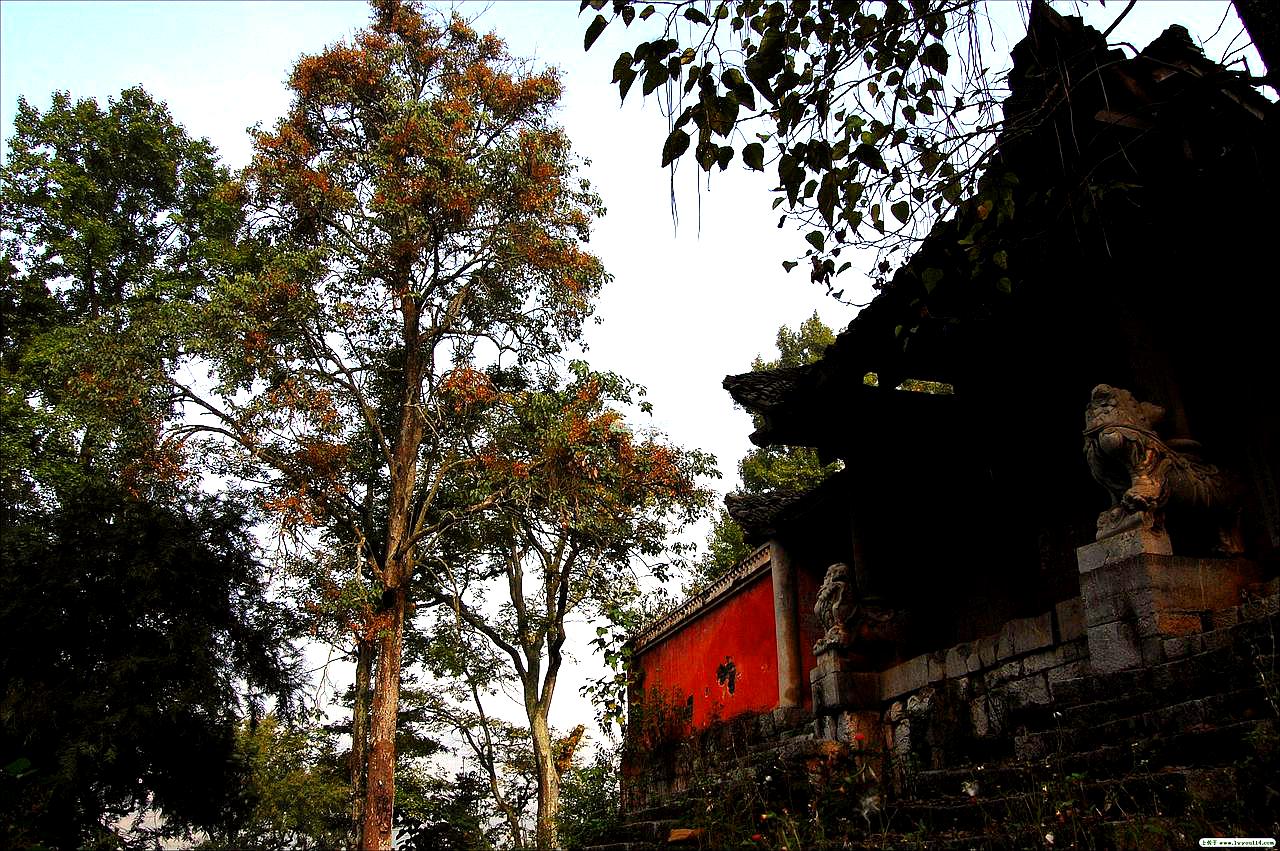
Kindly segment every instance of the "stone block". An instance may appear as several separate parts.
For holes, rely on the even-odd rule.
[[[1038,616],[1012,621],[1014,646],[1017,654],[1025,654],[1041,648],[1053,645],[1052,613],[1047,612]]]
[[[1064,662],[1086,659],[1088,658],[1088,646],[1086,637],[1083,634],[1081,637],[1068,643],[1062,645],[1060,649],[1061,656]]]
[[[1003,701],[998,693],[989,693],[970,702],[970,717],[975,737],[980,739],[1000,736],[1003,730],[1004,706]]]
[[[1144,637],[1177,637],[1191,635],[1202,631],[1203,623],[1199,613],[1174,612],[1157,611],[1150,615],[1138,618],[1136,622],[1138,635]]]
[[[827,714],[846,709],[864,709],[878,706],[880,698],[880,675],[872,672],[862,672],[846,671],[826,675],[816,682],[813,689],[813,712],[818,715]]]
[[[1003,691],[1013,705],[1017,706],[1038,705],[1046,705],[1052,701],[1045,676],[1041,674],[1034,675],[1011,681],[1004,687]]]
[[[1171,660],[1181,658],[1189,654],[1188,638],[1184,637],[1176,637],[1164,639],[1163,644],[1163,651],[1166,658]]]
[[[1139,666],[1142,662],[1141,648],[1134,624],[1125,620],[1088,627],[1087,634],[1091,668],[1098,673],[1109,673]]]
[[[882,690],[884,699],[892,699],[916,691],[928,684],[928,663],[927,656],[922,655],[887,670],[882,673]]]
[[[980,669],[991,668],[997,663],[998,634],[981,638],[975,643],[976,650],[976,654],[978,658]]]
[[[1035,652],[1022,659],[1023,671],[1028,674],[1035,673],[1060,665],[1063,661],[1061,647],[1056,647]]]
[[[945,660],[945,671],[948,678],[955,679],[967,675],[971,671],[969,660],[972,654],[972,646],[966,643],[953,647],[946,651]]]
[[[1005,624],[997,635],[996,652],[996,660],[1001,661],[1015,656],[1017,652],[1014,636],[1014,622],[1010,621]]]
[[[1019,660],[1012,660],[988,672],[986,676],[986,681],[989,687],[994,687],[1022,676],[1023,672],[1022,662]]]
[[[1167,534],[1155,532],[1139,527],[1122,531],[1094,543],[1080,547],[1076,550],[1079,573],[1084,574],[1103,566],[1146,554],[1172,555],[1172,548]]]
[[[1045,673],[1051,690],[1058,684],[1067,680],[1073,680],[1085,676],[1089,673],[1089,666],[1086,661],[1082,660],[1065,663],[1055,668],[1048,669]]]
[[[1240,607],[1231,607],[1231,608],[1220,610],[1212,613],[1212,628],[1219,629],[1235,626],[1239,621],[1240,611]]]
[[[927,662],[927,675],[929,683],[933,683],[938,682],[946,678],[945,654],[942,650],[926,654]]]
[[[1078,597],[1074,597],[1056,604],[1055,611],[1058,641],[1067,642],[1083,637],[1085,633],[1085,626],[1083,612],[1083,600]]]

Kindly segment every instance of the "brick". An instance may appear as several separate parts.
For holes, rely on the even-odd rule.
[[[1174,612],[1156,612],[1150,615],[1138,618],[1136,626],[1138,635],[1144,637],[1172,637],[1189,635],[1201,632],[1203,628],[1202,621],[1199,613]]]
[[[1083,601],[1079,596],[1058,603],[1055,607],[1055,613],[1058,641],[1063,642],[1072,641],[1084,636],[1085,628],[1083,610]]]

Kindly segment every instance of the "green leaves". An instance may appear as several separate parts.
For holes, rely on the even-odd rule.
[[[920,54],[920,62],[924,65],[935,70],[940,75],[946,75],[949,65],[949,54],[943,43],[935,41],[926,46]]]
[[[905,200],[894,203],[890,209],[894,216],[903,224],[907,223],[910,217],[910,205]]]
[[[589,50],[594,43],[606,27],[608,22],[603,15],[597,14],[588,26],[584,36],[584,50]]]
[[[690,135],[679,128],[670,133],[663,148],[661,166],[665,168],[686,152],[690,143]]]
[[[743,148],[742,153],[743,161],[749,168],[759,171],[763,171],[763,161],[764,151],[763,146],[759,143],[750,143]]]

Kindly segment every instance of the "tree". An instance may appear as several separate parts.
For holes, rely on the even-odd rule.
[[[241,236],[246,267],[202,291],[173,323],[184,330],[187,355],[211,366],[212,388],[174,381],[174,391],[199,417],[173,433],[176,440],[196,441],[217,469],[258,484],[264,504],[297,530],[322,530],[346,549],[334,575],[317,578],[332,596],[346,600],[352,633],[370,653],[362,668],[371,679],[362,813],[363,847],[390,848],[393,824],[397,714],[406,620],[438,563],[431,555],[447,527],[497,501],[502,492],[465,487],[483,465],[466,451],[466,427],[449,394],[476,375],[475,365],[547,362],[578,334],[606,277],[599,262],[580,246],[601,206],[585,181],[577,179],[569,141],[548,119],[562,91],[554,72],[530,73],[494,35],[478,36],[461,18],[429,22],[412,3],[378,0],[370,28],[296,63],[288,82],[294,98],[288,113],[273,129],[256,131],[254,162],[220,197],[244,206],[249,222]],[[364,728],[356,730],[356,748],[366,750]]]
[[[479,451],[489,478],[486,489],[507,495],[477,519],[465,546],[472,554],[440,559],[441,583],[426,591],[454,612],[461,642],[471,633],[484,639],[506,664],[504,672],[515,680],[528,723],[537,781],[536,845],[539,849],[560,847],[557,831],[561,778],[569,763],[557,750],[549,719],[573,617],[597,624],[596,636],[607,633],[618,612],[639,594],[633,561],[663,555],[671,532],[698,517],[710,495],[696,480],[712,471],[713,459],[703,453],[678,449],[654,434],[638,434],[626,425],[617,407],[634,403],[638,388],[614,374],[593,372],[582,362],[573,363],[573,380],[562,387],[552,376],[512,392],[495,393],[485,405],[486,425]],[[654,565],[655,574],[665,575],[664,565]]]
[[[807,447],[770,446],[753,449],[739,461],[743,493],[757,494],[775,490],[800,494],[815,486],[840,467],[837,463],[822,465],[815,450]],[[816,312],[793,331],[785,325],[779,328],[776,340],[778,357],[768,362],[757,356],[751,367],[754,372],[801,366],[819,360],[835,339],[834,332],[823,323]],[[691,584],[700,586],[719,578],[751,552],[741,530],[725,508],[720,508],[706,544],[706,552],[695,568]]]
[[[246,782],[241,794],[250,808],[242,819],[225,829],[216,831],[197,847],[203,851],[296,848],[328,848],[340,846],[346,837],[349,790],[338,764],[331,737],[315,726],[293,726],[282,722],[272,713],[255,722],[241,722],[236,731],[237,755],[247,769]]]
[[[877,253],[876,281],[883,285],[893,265],[973,191],[1000,134],[1018,135],[1040,118],[1031,110],[1015,125],[1004,119],[999,105],[1006,80],[982,50],[988,5],[972,0],[880,0],[875,2],[730,0],[713,4],[686,0],[652,4],[614,0],[610,17],[596,13],[586,27],[585,45],[588,50],[608,25],[620,20],[624,26],[654,18],[656,36],[619,55],[612,78],[624,100],[639,76],[644,97],[668,85],[672,129],[661,150],[663,167],[691,152],[701,170],[725,169],[736,155],[750,169],[776,168],[779,181],[773,208],[786,204],[780,225],[788,218],[805,227],[811,278],[835,291],[834,277],[853,265],[839,258],[845,247],[873,248]],[[1276,16],[1265,3],[1241,0],[1235,4],[1272,72],[1259,81],[1275,85]],[[581,9],[604,10],[607,0],[585,0]],[[1108,35],[1130,9],[1129,3],[1107,31]]]
[[[170,364],[163,340],[144,346],[132,334],[157,305],[160,281],[177,288],[202,273],[202,247],[220,232],[219,212],[206,194],[222,177],[209,144],[191,138],[142,89],[129,89],[103,109],[58,92],[44,114],[20,100],[10,154],[1,172],[0,320],[4,341],[0,364],[0,589],[0,678],[0,761],[4,766],[0,836],[7,847],[115,847],[122,816],[158,808],[168,834],[220,826],[237,818],[243,767],[233,753],[235,723],[273,694],[287,714],[298,677],[283,612],[266,600],[261,554],[248,531],[253,513],[233,497],[204,494],[183,481],[182,460],[157,442],[160,426],[173,412],[166,384],[155,380]]]

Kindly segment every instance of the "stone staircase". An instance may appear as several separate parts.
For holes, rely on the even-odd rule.
[[[830,823],[800,840],[805,848],[896,849],[1154,849],[1195,847],[1199,836],[1280,837],[1280,675],[1276,653],[1280,640],[1280,597],[1273,580],[1260,598],[1212,616],[1217,629],[1165,642],[1163,664],[1105,674],[1093,674],[1054,683],[1051,704],[1026,707],[1010,717],[1003,751],[940,768],[901,772],[899,782],[870,807],[853,795],[843,806],[837,798],[843,787],[814,789],[812,799]],[[625,826],[593,851],[647,851],[664,847],[741,848],[745,824],[717,823],[702,810],[749,795],[752,782],[762,784],[768,766],[791,765],[788,783],[803,782],[823,756],[821,741],[803,734],[745,754],[699,791],[630,815]],[[761,828],[754,847],[781,848],[780,832]],[[671,845],[666,841],[678,828],[702,828],[704,832]],[[770,791],[760,787],[759,798],[767,802]],[[752,819],[743,800],[744,819]]]

